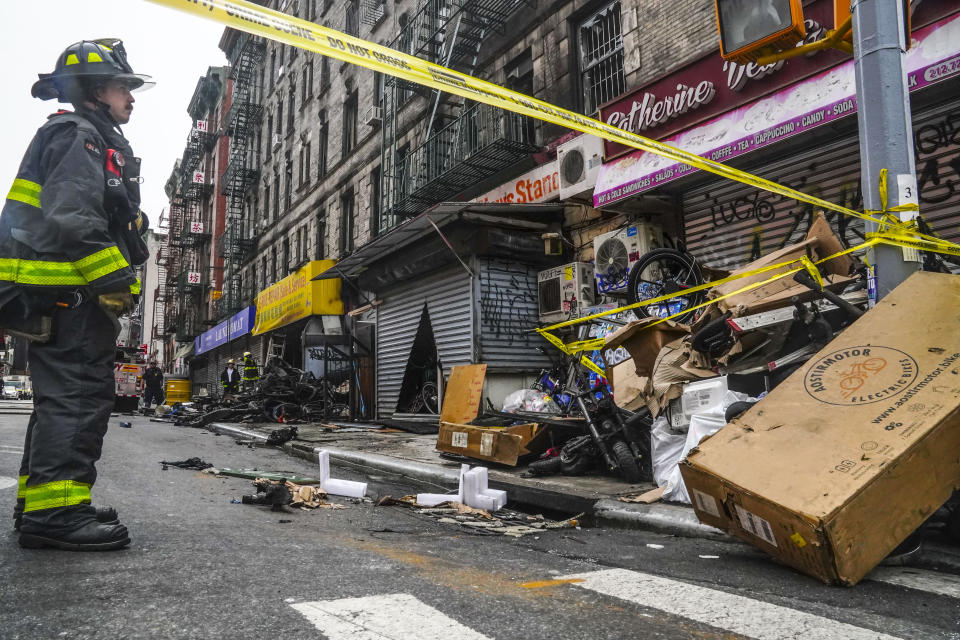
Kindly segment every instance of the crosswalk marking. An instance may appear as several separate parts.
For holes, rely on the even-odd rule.
[[[865,580],[882,582],[936,594],[960,599],[960,576],[905,567],[877,567],[866,576]]]
[[[22,455],[24,450],[21,446],[6,445],[0,444],[0,453]]]
[[[18,482],[17,478],[13,478],[4,476],[0,476],[0,490],[5,489],[9,487],[13,487],[17,486]]]
[[[298,603],[290,605],[302,614],[330,640],[434,640],[447,640],[452,637],[461,640],[491,640],[487,637],[472,630],[408,594],[401,593],[346,599]]]
[[[892,636],[819,616],[741,596],[648,574],[620,569],[613,569],[566,576],[562,579],[583,579],[573,584],[576,588],[583,588],[679,616],[759,640],[783,640],[799,638],[806,640],[834,640],[839,637],[848,640],[899,640]]]

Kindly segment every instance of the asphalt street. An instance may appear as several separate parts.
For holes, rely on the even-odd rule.
[[[643,531],[588,527],[547,531],[521,538],[474,534],[457,524],[444,524],[406,508],[332,498],[345,509],[274,512],[267,507],[231,503],[231,499],[255,492],[249,481],[174,468],[163,471],[159,461],[199,457],[219,467],[252,468],[317,475],[317,467],[275,449],[239,446],[229,437],[132,418],[132,429],[117,426],[128,416],[115,416],[107,436],[93,500],[116,507],[132,535],[133,545],[120,552],[86,553],[20,549],[9,518],[0,545],[0,639],[123,638],[445,639],[552,640],[559,638],[779,639],[960,638],[960,576],[917,569],[887,568],[852,588],[825,586],[775,562],[748,545],[714,540],[679,538]],[[12,510],[27,415],[7,411],[10,402],[0,405],[0,503]],[[367,481],[370,498],[440,490],[398,478],[333,468],[335,477]]]

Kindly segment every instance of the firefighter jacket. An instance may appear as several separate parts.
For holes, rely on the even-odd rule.
[[[33,312],[28,301],[52,292],[81,291],[93,296],[126,290],[138,295],[140,284],[130,264],[144,263],[149,256],[139,230],[146,231],[147,223],[139,211],[139,159],[135,158],[129,144],[105,110],[56,113],[39,129],[28,147],[0,215],[0,308],[17,307],[21,316]]]
[[[145,387],[152,390],[162,390],[163,386],[163,374],[158,367],[148,367],[142,377]]]
[[[247,382],[259,380],[258,366],[252,356],[248,356],[243,359],[243,380]]]

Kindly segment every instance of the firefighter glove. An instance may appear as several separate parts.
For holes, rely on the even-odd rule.
[[[99,304],[102,308],[116,316],[119,316],[132,310],[134,306],[134,301],[131,292],[114,292],[100,295],[98,299]]]

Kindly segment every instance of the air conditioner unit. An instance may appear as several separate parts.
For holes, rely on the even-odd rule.
[[[603,161],[603,142],[599,137],[585,134],[558,146],[558,160],[560,180],[560,199],[563,200],[590,195],[596,183],[598,173]]]
[[[272,139],[272,146],[273,150],[278,150],[282,143],[282,137],[279,133],[274,133]]]
[[[596,301],[594,282],[594,266],[588,263],[575,262],[539,272],[538,279],[539,318],[541,323],[551,323],[579,316],[580,309],[593,305]]]
[[[626,293],[630,270],[640,257],[654,249],[664,247],[662,229],[658,226],[646,223],[642,224],[632,224],[608,233],[597,235],[594,240],[596,290],[602,295]]]
[[[363,113],[362,121],[367,125],[373,127],[381,125],[382,121],[381,110],[379,106],[372,105]]]

